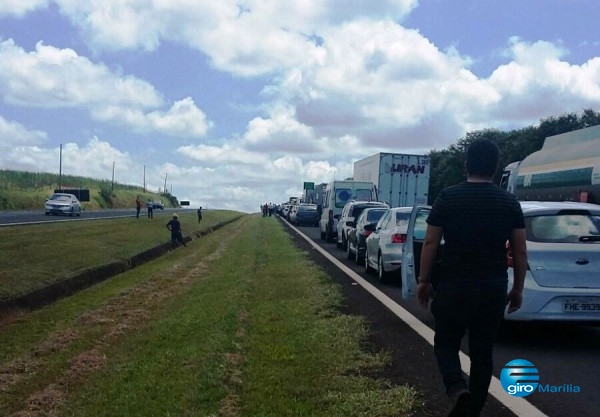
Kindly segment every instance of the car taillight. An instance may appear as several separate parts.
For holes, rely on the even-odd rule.
[[[513,261],[512,252],[510,246],[510,244],[507,240],[506,245],[506,252],[507,262],[507,266],[511,268],[513,267]]]
[[[392,234],[391,238],[391,242],[394,243],[405,243],[408,235],[404,234],[394,233],[396,234]]]

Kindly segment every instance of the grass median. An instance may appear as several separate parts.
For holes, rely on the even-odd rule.
[[[138,220],[135,216],[117,219],[102,219],[90,221],[69,221],[32,225],[4,227],[0,228],[0,300],[6,299],[35,290],[70,277],[80,272],[116,261],[125,260],[145,250],[169,241],[171,237],[165,225],[171,217],[171,212],[158,211],[152,220],[142,215]],[[239,216],[243,213],[231,211],[205,211],[202,223],[198,223],[195,211],[179,211],[184,236]]]
[[[0,331],[0,415],[29,416],[271,416],[414,416],[419,396],[408,386],[394,386],[377,376],[389,359],[384,352],[373,354],[360,349],[367,335],[367,326],[360,317],[343,315],[337,310],[342,301],[339,290],[324,273],[295,248],[289,236],[275,218],[245,217],[160,258],[38,311],[21,315]]]

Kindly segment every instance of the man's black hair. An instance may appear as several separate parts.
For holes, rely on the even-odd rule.
[[[476,140],[468,147],[466,159],[466,169],[468,174],[472,175],[488,177],[493,177],[497,169],[499,157],[499,148],[495,142],[486,138],[481,138]]]

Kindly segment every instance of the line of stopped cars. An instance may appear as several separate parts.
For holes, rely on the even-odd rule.
[[[525,219],[528,257],[528,267],[525,280],[522,308],[511,314],[505,314],[505,319],[512,321],[563,321],[600,323],[600,205],[575,202],[548,202],[522,201],[521,205]],[[424,240],[428,217],[431,207],[426,205],[390,208],[384,203],[350,201],[339,217],[337,228],[337,247],[346,251],[348,258],[364,266],[366,272],[376,272],[380,282],[402,285],[403,299],[415,298],[421,250]],[[512,284],[513,275],[510,248],[507,242],[507,260],[509,288]],[[433,285],[437,282],[441,265],[438,258],[433,271]]]

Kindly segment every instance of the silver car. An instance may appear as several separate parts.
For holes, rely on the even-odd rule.
[[[54,193],[47,199],[44,206],[46,215],[54,214],[52,215],[62,214],[71,216],[75,215],[80,216],[81,214],[81,204],[75,195],[71,194],[63,193]]]
[[[504,315],[506,320],[589,321],[600,321],[600,205],[572,202],[520,202],[525,218],[527,244],[528,264],[521,308],[513,313]],[[509,268],[509,289],[512,284],[512,268]]]
[[[374,229],[370,235],[366,238],[365,262],[365,272],[377,271],[379,280],[382,282],[392,281],[392,275],[396,274],[395,282],[400,283],[400,275],[399,271],[402,263],[402,248],[407,236],[407,229],[412,210],[412,207],[396,207],[388,210],[379,221],[375,227],[367,225],[364,228],[368,230]]]
[[[352,225],[348,231],[347,242],[347,255],[348,259],[354,259],[356,264],[360,264],[364,262],[364,257],[366,246],[366,238],[373,232],[364,228],[368,223],[375,227],[377,223],[389,209],[387,208],[365,208],[358,217],[355,222],[350,222]]]

